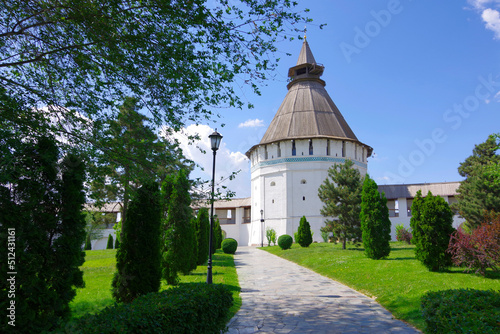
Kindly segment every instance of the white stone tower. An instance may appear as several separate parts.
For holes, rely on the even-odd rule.
[[[306,216],[314,233],[314,241],[321,241],[320,229],[324,224],[325,218],[319,213],[323,205],[318,196],[318,188],[326,178],[328,169],[335,163],[343,163],[347,159],[351,159],[364,177],[367,171],[367,158],[371,156],[372,148],[359,141],[326,91],[324,81],[320,78],[325,68],[316,62],[306,40],[304,40],[296,66],[289,68],[290,81],[287,86],[288,92],[265,134],[259,144],[252,147],[246,154],[251,162],[251,192],[252,218],[249,245],[260,245],[262,236],[265,244],[265,229],[269,227],[274,228],[279,236],[283,234],[293,235],[297,230],[301,216]],[[265,223],[261,225],[261,210],[263,210]]]

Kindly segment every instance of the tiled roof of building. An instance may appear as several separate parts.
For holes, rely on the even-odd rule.
[[[379,185],[378,188],[379,192],[384,192],[387,199],[408,198],[414,198],[418,190],[422,190],[422,196],[426,196],[430,190],[433,195],[446,196],[456,196],[458,187],[460,186],[460,182],[445,182],[441,183],[435,183],[413,184],[382,185]]]

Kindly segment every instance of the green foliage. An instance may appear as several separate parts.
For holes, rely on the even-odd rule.
[[[353,168],[354,164],[351,160],[346,160],[344,164],[336,164],[328,170],[328,177],[319,188],[318,193],[319,197],[324,204],[321,213],[323,216],[332,218],[325,221],[326,226],[322,231],[333,232],[341,240],[345,250],[347,241],[352,241],[357,244],[362,240],[362,235],[359,215],[360,211],[362,183],[360,173],[357,169]]]
[[[452,226],[453,220],[453,214],[447,202],[439,196],[433,196],[430,191],[424,199],[419,189],[411,207],[412,215],[410,222],[413,232],[413,236],[412,243],[416,246],[415,249],[416,258],[420,261],[431,271],[439,271],[451,265],[451,258],[450,254],[446,252],[450,239],[450,237],[454,230]]]
[[[222,230],[219,219],[217,218],[215,221],[215,227],[216,245],[216,249],[221,249],[222,245],[223,237]]]
[[[328,235],[329,233],[325,231],[321,231],[321,235],[323,242],[326,242],[324,243],[328,242]]]
[[[222,245],[222,249],[224,253],[229,254],[235,254],[238,244],[236,240],[232,238],[227,238],[223,240]]]
[[[268,242],[268,246],[272,246],[271,245],[272,242],[275,246],[276,244],[276,231],[273,229],[268,227],[266,230],[266,237]]]
[[[85,220],[82,211],[85,200],[84,187],[85,167],[80,158],[69,152],[59,163],[59,151],[53,138],[13,138],[8,135],[9,127],[0,129],[0,162],[0,240],[3,246],[0,250],[1,259],[0,264],[0,306],[4,311],[11,307],[10,301],[15,301],[15,329],[6,322],[13,320],[6,311],[0,327],[0,332],[10,332],[14,329],[26,333],[37,333],[52,329],[70,316],[69,304],[76,294],[75,287],[84,287],[83,274],[79,267],[84,261],[84,253],[81,248],[85,240]],[[8,297],[11,277],[7,272],[17,272],[15,279],[15,297]],[[15,253],[15,261],[11,261],[11,256],[6,253]],[[0,99],[0,104],[6,102]]]
[[[376,182],[367,175],[364,180],[361,197],[362,198],[360,215],[363,245],[365,250],[365,254],[368,258],[375,259],[379,259],[387,257],[390,252],[390,247],[389,243],[391,239],[391,223],[389,217],[389,213],[387,205],[387,200],[384,193],[380,194]]]
[[[171,187],[171,195],[167,196],[169,202],[165,201],[168,212],[163,224],[163,229],[165,233],[163,244],[162,261],[162,277],[167,280],[168,284],[175,285],[178,281],[178,273],[188,274],[196,264],[195,258],[194,233],[191,222],[193,216],[191,206],[191,199],[189,193],[190,185],[184,170],[180,169]],[[170,187],[166,183],[165,187]],[[165,189],[164,193],[169,192]]]
[[[91,240],[100,240],[103,236],[103,231],[108,220],[112,220],[109,214],[104,216],[101,212],[97,211],[84,211],[85,218],[86,224],[85,230],[86,234]]]
[[[300,221],[300,222],[297,233],[297,240],[296,240],[300,245],[302,247],[308,247],[312,242],[312,235],[309,222],[307,220],[305,216],[303,216]]]
[[[119,249],[120,247],[120,242],[118,236],[117,237],[115,240],[115,244],[114,247],[115,249]]]
[[[454,206],[466,220],[467,227],[471,230],[477,228],[481,224],[485,212],[496,211],[500,211],[500,170],[498,166],[500,165],[500,136],[491,134],[485,142],[475,146],[473,154],[460,164],[458,169],[460,176],[467,178],[460,185],[456,192],[460,193],[457,197],[458,202]]]
[[[209,213],[207,208],[200,208],[197,216],[196,223],[196,233],[198,245],[198,251],[197,264],[202,265],[206,263],[208,259],[209,237],[209,227],[210,229],[209,220]]]
[[[112,234],[109,234],[108,237],[107,245],[106,249],[113,249],[113,238]]]
[[[152,292],[158,292],[160,285],[161,274],[160,263],[161,259],[160,250],[160,226],[161,216],[158,185],[154,182],[147,182],[133,194],[127,216],[122,227],[122,240],[116,255],[117,260],[116,265],[117,269],[112,282],[112,295],[117,302],[129,303],[140,296]]]
[[[131,304],[122,304],[107,308],[96,314],[83,316],[78,321],[67,326],[66,331],[85,334],[96,333],[102,334],[110,333],[218,333],[225,328],[230,308],[233,302],[231,293],[226,286],[218,284],[210,284],[198,283],[196,284],[185,284],[157,293],[150,293],[135,299]]]
[[[500,332],[500,292],[491,290],[487,291],[468,289],[455,289],[453,290],[436,291],[426,293],[422,298],[422,311],[426,326],[426,333],[498,333]]]
[[[0,44],[11,46],[1,50],[3,72],[1,86],[21,97],[30,106],[59,106],[50,108],[46,119],[59,113],[59,119],[66,119],[71,124],[83,123],[87,128],[74,127],[72,131],[79,135],[71,138],[76,144],[84,137],[90,124],[96,128],[116,101],[123,101],[128,93],[143,101],[157,123],[163,122],[176,130],[183,126],[185,120],[197,122],[210,118],[213,113],[212,107],[217,105],[242,107],[243,103],[238,93],[233,90],[234,83],[249,84],[256,93],[260,84],[277,65],[276,60],[268,58],[275,53],[277,41],[295,38],[305,22],[310,21],[295,9],[296,2],[282,0],[270,2],[238,1],[230,5],[224,0],[211,1],[103,1],[98,5],[90,5],[88,1],[74,1],[54,2],[36,1],[27,6],[25,0],[14,0],[3,3]],[[27,109],[28,118],[37,119],[39,110]],[[241,76],[252,72],[252,80],[240,81]],[[95,122],[87,122],[78,115],[83,115]],[[41,134],[46,128],[35,128]]]
[[[85,243],[84,250],[92,250],[91,241],[90,237],[88,234],[85,240]]]
[[[278,239],[278,246],[283,250],[285,250],[290,249],[293,243],[293,240],[291,236],[284,234],[286,235],[281,235]]]

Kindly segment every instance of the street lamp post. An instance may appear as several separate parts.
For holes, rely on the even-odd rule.
[[[264,231],[264,210],[261,209],[260,211],[261,215],[261,247],[263,247]]]
[[[213,235],[214,213],[213,214],[214,208],[214,188],[215,172],[216,152],[219,148],[222,137],[222,135],[216,131],[218,129],[214,129],[216,130],[209,136],[211,142],[211,146],[213,153],[213,171],[212,176],[211,207],[210,222],[209,245],[209,255],[207,267],[207,284],[212,284],[212,253]]]

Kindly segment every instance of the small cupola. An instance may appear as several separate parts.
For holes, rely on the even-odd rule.
[[[318,78],[322,75],[325,67],[321,64],[316,63],[307,41],[304,37],[304,40],[299,56],[296,66],[290,68],[288,74],[289,79],[290,78],[290,86],[294,80],[301,79],[317,79],[323,82],[324,81]]]

